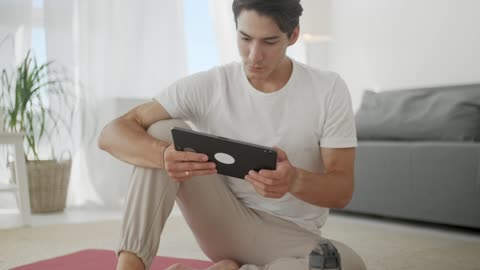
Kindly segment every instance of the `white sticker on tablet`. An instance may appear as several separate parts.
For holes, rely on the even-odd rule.
[[[216,160],[222,163],[227,164],[232,164],[236,161],[235,160],[232,156],[225,153],[216,153],[214,156]]]

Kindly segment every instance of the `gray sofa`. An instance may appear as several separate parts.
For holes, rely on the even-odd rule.
[[[430,222],[474,228],[480,228],[480,84],[391,91],[376,93],[367,90],[364,96],[361,107],[356,115],[357,133],[359,140],[355,167],[356,187],[353,199],[344,211],[371,214],[397,218]]]

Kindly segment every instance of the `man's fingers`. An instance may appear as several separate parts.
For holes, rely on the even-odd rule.
[[[253,177],[246,175],[245,179],[253,185],[256,191],[260,194],[265,197],[272,198],[282,198],[285,193],[282,188],[281,186],[269,186],[257,181],[253,179]]]
[[[172,162],[174,163],[169,163],[167,167],[167,170],[175,171],[202,170],[214,169],[216,168],[216,164],[212,162]]]
[[[208,156],[207,155],[193,152],[183,151],[177,151],[174,156],[174,159],[178,161],[206,161],[208,160]]]
[[[285,152],[281,149],[277,147],[274,147],[275,151],[276,149],[277,155],[277,160],[281,162],[281,161],[288,160],[288,158]]]
[[[282,178],[282,173],[280,170],[279,172],[277,167],[277,170],[272,170],[263,169],[258,172],[259,175],[265,178],[272,179],[278,179]],[[257,172],[253,171],[251,172],[255,173]]]
[[[260,173],[254,171],[250,171],[248,175],[244,178],[253,185],[256,191],[263,196],[269,198],[280,198],[284,196],[288,189],[283,181],[275,179],[265,177],[265,175],[274,175],[279,172],[268,170],[261,170]]]
[[[260,173],[253,170],[249,171],[249,176],[253,177],[256,181],[263,183],[263,184],[271,186],[282,185],[282,182],[278,181],[278,172],[269,170],[261,170]]]
[[[268,184],[264,182],[271,182],[271,179],[266,179],[260,180],[262,177],[257,176],[257,177],[250,175],[248,175],[244,178],[246,179],[256,188],[263,191],[264,192],[268,193],[277,192],[281,190],[283,185],[279,183]]]
[[[203,161],[204,162],[208,160],[208,156],[207,155],[193,152],[183,151],[172,151],[168,156],[167,160],[170,161],[194,161],[199,162]]]
[[[169,176],[175,180],[178,181],[183,181],[195,176],[210,175],[218,173],[216,169],[207,169],[205,170],[201,170],[183,171],[173,171],[169,172]]]

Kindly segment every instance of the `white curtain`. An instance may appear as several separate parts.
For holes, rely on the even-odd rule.
[[[15,66],[20,63],[30,46],[32,25],[32,8],[30,0],[0,0],[0,72],[4,69],[9,71],[13,71]],[[0,145],[0,183],[7,183],[10,176],[7,166],[7,155],[11,152],[10,148],[5,145]],[[10,193],[0,193],[0,205],[2,208],[11,206],[16,207],[16,203]],[[3,122],[3,116],[0,111],[0,121]],[[0,130],[4,128],[1,125]]]
[[[30,46],[31,41],[32,21],[32,6],[30,0],[0,0],[0,70],[4,68],[8,69],[19,63],[23,58]]]
[[[82,85],[77,90],[85,93],[87,107],[75,132],[78,136],[68,197],[68,206],[99,205],[115,207],[121,205],[126,192],[131,166],[116,160],[97,148],[97,138],[102,127],[109,121],[128,110],[132,106],[150,99],[160,90],[180,77],[186,75],[186,67],[182,8],[182,1],[134,0],[44,0],[44,23],[46,34],[48,58],[68,68],[73,78]]]
[[[216,34],[216,39],[218,51],[219,60],[220,64],[226,64],[232,61],[240,61],[240,59],[237,47],[236,36],[236,31],[232,7],[233,0],[209,0],[210,9],[211,17],[213,21],[214,25],[214,29]]]

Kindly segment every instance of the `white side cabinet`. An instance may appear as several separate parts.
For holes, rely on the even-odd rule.
[[[23,226],[31,226],[31,212],[26,167],[24,155],[23,140],[24,142],[24,134],[20,133],[10,133],[0,132],[0,144],[5,145],[13,145],[15,154],[15,166],[16,184],[0,184],[0,192],[14,192],[18,199],[17,200]]]

